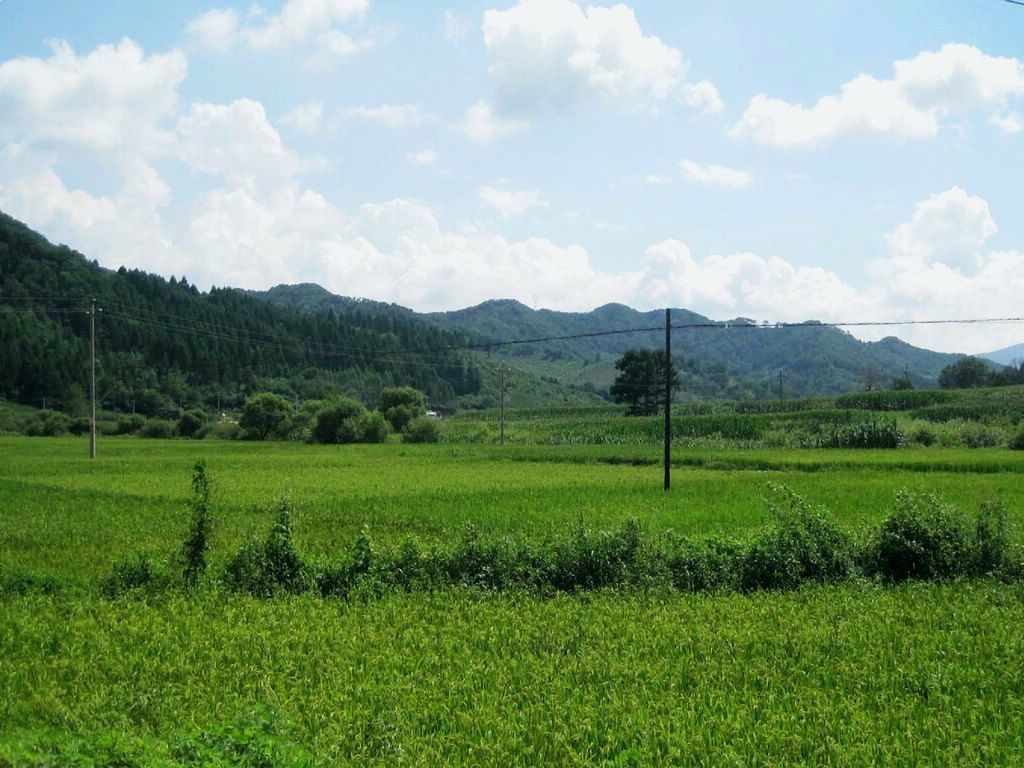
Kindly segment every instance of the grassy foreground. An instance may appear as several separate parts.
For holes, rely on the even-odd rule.
[[[633,517],[652,530],[671,528],[689,535],[742,534],[765,524],[767,482],[782,482],[833,511],[833,518],[851,532],[890,513],[897,488],[929,490],[968,510],[998,495],[1017,528],[1024,508],[1023,456],[1003,450],[804,451],[679,451],[675,491],[662,493],[655,451],[632,447],[342,446],[107,440],[91,464],[81,439],[0,438],[0,568],[51,579],[55,594],[0,594],[0,765],[611,765],[1001,765],[1024,761],[1023,588],[983,581],[884,587],[865,582],[782,593],[687,595],[600,592],[547,598],[459,589],[339,602],[303,596],[264,600],[212,590],[106,601],[97,586],[114,562],[144,550],[164,557],[181,546],[192,461],[203,456],[216,483],[213,561],[222,563],[246,537],[266,531],[269,505],[288,491],[295,511],[295,545],[310,555],[335,553],[367,527],[375,538],[446,540],[470,522],[489,532],[540,535],[580,522],[607,529]]]

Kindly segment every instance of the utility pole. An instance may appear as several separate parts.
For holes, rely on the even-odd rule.
[[[499,368],[500,374],[500,445],[504,446],[505,430],[505,371],[504,364],[500,364]]]
[[[778,373],[778,398],[780,403],[784,402],[783,383],[784,374],[781,368]]]
[[[91,412],[90,419],[89,444],[89,453],[90,459],[96,459],[96,393],[95,370],[95,349],[96,345],[95,334],[95,327],[96,305],[95,299],[91,301],[90,318],[90,356],[91,360],[90,387]]]
[[[671,487],[671,414],[672,380],[671,371],[672,367],[671,356],[671,309],[666,307],[665,316],[665,406],[664,429],[664,490],[668,491]]]

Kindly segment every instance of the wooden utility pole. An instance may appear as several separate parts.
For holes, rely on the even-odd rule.
[[[96,303],[94,298],[91,303],[90,316],[90,355],[91,361],[90,384],[90,397],[91,405],[89,439],[89,453],[90,459],[96,459],[96,393],[95,370],[95,352],[96,348],[95,329]]]
[[[501,364],[498,369],[501,373],[502,402],[501,433],[500,439],[503,446],[505,443],[505,364]]]
[[[665,315],[665,405],[664,428],[664,490],[668,491],[671,487],[671,408],[672,390],[671,333],[671,309],[666,308]]]

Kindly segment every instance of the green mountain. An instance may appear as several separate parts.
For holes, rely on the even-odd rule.
[[[784,395],[834,394],[867,387],[889,387],[895,379],[908,375],[916,387],[936,387],[940,370],[961,357],[915,347],[892,336],[877,342],[864,342],[841,330],[811,321],[794,327],[759,327],[743,317],[720,323],[686,309],[672,309],[674,327],[673,334],[673,355],[683,374],[683,396],[744,398],[777,396],[780,370]],[[614,361],[629,347],[661,347],[664,343],[664,311],[641,312],[620,304],[610,304],[582,313],[535,310],[515,300],[493,300],[457,311],[430,313],[421,316],[442,328],[463,334],[479,343],[572,336],[577,338],[516,344],[480,351],[489,361],[501,360],[544,381],[554,381],[591,392],[606,392],[615,377]],[[259,295],[276,304],[314,309],[339,308],[356,303],[371,311],[403,311],[416,314],[395,306],[335,296],[318,286],[278,286]],[[631,333],[597,336],[605,331],[641,329]]]
[[[324,307],[286,307],[235,289],[217,288],[202,293],[184,279],[167,279],[135,270],[107,270],[65,246],[56,246],[10,217],[0,214],[0,399],[83,412],[88,389],[90,308],[94,299],[97,307],[97,391],[101,407],[166,417],[181,407],[235,407],[254,391],[267,389],[306,400],[343,392],[373,403],[382,387],[406,383],[426,391],[433,402],[479,393],[483,382],[475,359],[456,350],[424,354],[414,351],[456,346],[465,341],[460,332],[439,327],[401,308],[351,300]]]
[[[685,309],[672,309],[672,321],[673,327],[673,356],[684,374],[683,392],[698,397],[764,397],[777,395],[780,370],[785,395],[834,394],[865,387],[886,387],[906,373],[916,387],[935,387],[942,368],[961,357],[917,348],[892,336],[877,342],[863,342],[841,330],[811,321],[794,327],[760,327],[744,317],[720,323]],[[664,311],[641,312],[619,304],[609,304],[585,313],[534,310],[513,300],[500,300],[457,311],[426,315],[440,326],[485,340],[578,335],[582,338],[518,345],[501,349],[501,356],[532,371],[556,376],[560,381],[606,390],[615,376],[613,360],[630,347],[660,347],[664,345]],[[635,328],[643,331],[605,336],[584,336],[606,330]]]

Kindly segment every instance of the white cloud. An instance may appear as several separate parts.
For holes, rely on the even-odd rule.
[[[668,176],[659,174],[648,174],[644,177],[644,181],[649,185],[656,186],[666,186],[674,184],[672,178]]]
[[[188,113],[178,121],[181,159],[192,168],[207,174],[219,175],[232,184],[245,187],[280,185],[287,182],[302,166],[295,155],[284,147],[279,134],[269,122],[262,103],[248,99],[239,99],[227,105],[204,103],[193,104]]]
[[[314,134],[320,130],[324,111],[322,102],[312,101],[297,106],[280,118],[279,122],[292,128],[301,134]]]
[[[0,181],[0,209],[44,231],[53,239],[64,242],[109,266],[124,265],[180,275],[172,253],[171,239],[160,217],[160,212],[170,201],[170,188],[153,168],[139,160],[122,165],[123,187],[114,196],[95,196],[81,189],[69,189],[52,168],[44,164],[7,182]],[[0,178],[6,176],[4,163],[0,162]]]
[[[373,107],[362,105],[342,109],[339,114],[345,118],[356,118],[379,123],[389,128],[399,128],[418,125],[431,118],[419,106],[410,104],[381,104]]]
[[[472,24],[469,20],[450,9],[444,10],[444,19],[445,25],[444,32],[444,36],[447,41],[453,43],[461,43],[467,36],[472,28]]]
[[[752,177],[748,172],[714,164],[702,164],[685,157],[679,164],[685,180],[701,184],[729,188],[741,188],[750,184]]]
[[[988,122],[1005,135],[1010,135],[1018,133],[1024,130],[1024,121],[1018,113],[1009,113],[1004,115],[993,115]]]
[[[688,65],[678,50],[643,32],[632,8],[621,3],[611,7],[589,6],[585,9],[570,0],[523,0],[506,10],[489,10],[484,13],[483,32],[489,58],[488,73],[496,89],[496,106],[502,114],[521,115],[577,108],[593,101],[640,109],[657,109],[671,100],[679,100],[705,112],[721,108],[717,93],[710,83],[691,85],[685,81]]]
[[[190,21],[187,28],[188,37],[198,46],[223,53],[238,45],[257,52],[284,52],[301,51],[310,62],[324,64],[336,59],[351,56],[374,46],[372,38],[352,38],[350,27],[362,20],[369,6],[369,0],[289,0],[277,14],[270,14],[258,6],[251,7],[244,15],[230,9],[216,9],[203,13]]]
[[[503,117],[496,115],[492,107],[486,103],[481,101],[469,108],[460,122],[455,127],[473,141],[482,144],[487,143],[523,130],[530,124],[524,119]]]
[[[84,56],[78,56],[67,42],[53,42],[50,59],[20,58],[0,63],[0,140],[17,141],[42,149],[59,148],[99,151],[158,151],[169,139],[160,129],[161,124],[176,113],[178,98],[177,90],[187,74],[187,59],[179,52],[148,56],[131,40],[125,39],[116,45],[102,45]]]
[[[908,270],[939,264],[968,273],[975,272],[983,262],[981,250],[985,242],[998,230],[991,216],[987,202],[982,198],[970,195],[958,186],[917,203],[912,219],[904,223],[886,237],[894,259]]]
[[[762,144],[786,148],[819,146],[844,135],[881,135],[909,139],[935,136],[946,118],[973,114],[979,111],[1001,110],[1011,98],[1024,95],[1024,63],[1014,58],[989,56],[972,46],[961,44],[947,44],[937,51],[920,53],[912,59],[896,61],[891,79],[879,79],[864,73],[841,86],[839,94],[823,96],[810,108],[760,94],[751,100],[744,114],[733,130],[734,136],[749,137]]]
[[[438,157],[437,152],[433,149],[429,148],[405,154],[407,159],[413,164],[423,166],[432,165],[437,161]]]
[[[479,186],[478,195],[481,203],[491,208],[500,214],[502,218],[509,219],[520,216],[532,208],[541,207],[547,207],[548,203],[541,192],[536,190],[511,190],[486,186]]]
[[[724,110],[725,106],[718,93],[716,86],[709,81],[704,80],[697,83],[686,85],[683,90],[682,97],[686,104],[700,113],[706,115],[718,114]]]

